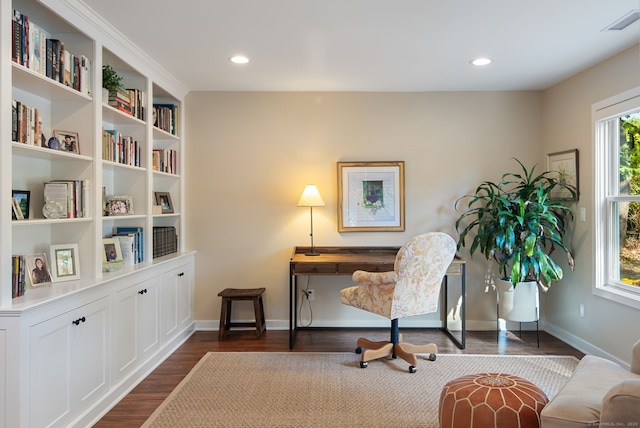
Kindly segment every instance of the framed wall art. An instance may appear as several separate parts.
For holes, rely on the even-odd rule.
[[[557,191],[551,192],[551,196],[555,199],[569,200],[573,199],[577,201],[579,198],[579,168],[578,149],[573,149],[565,151],[553,153],[547,155],[547,168],[560,182],[569,186],[573,187],[576,193],[575,198],[565,189],[560,189]]]
[[[53,282],[59,282],[80,279],[78,244],[59,244],[59,245],[50,245],[50,254],[52,262],[52,268],[51,270]]]
[[[77,132],[73,131],[54,130],[53,133],[54,138],[58,140],[59,145],[58,150],[79,154],[80,154],[79,141],[79,137]]]
[[[383,162],[337,162],[338,178],[338,232],[373,231],[405,231],[404,170],[404,161]]]
[[[162,214],[174,213],[174,210],[170,194],[167,192],[154,192],[155,199],[156,205],[161,206],[162,210]]]
[[[27,275],[30,279],[30,284],[34,287],[45,285],[50,285],[52,281],[50,270],[45,253],[37,253],[33,254],[25,255],[26,270]]]

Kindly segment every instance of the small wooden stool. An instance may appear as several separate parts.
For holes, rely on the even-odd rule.
[[[217,295],[222,297],[219,333],[219,340],[223,340],[231,327],[256,327],[256,337],[259,339],[266,328],[262,296],[266,288],[242,289],[226,288]],[[255,315],[255,322],[231,322],[231,318],[232,302],[235,300],[253,300]]]

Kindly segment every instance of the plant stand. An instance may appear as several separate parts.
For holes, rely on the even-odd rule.
[[[521,282],[514,288],[510,281],[499,280],[497,283],[497,337],[499,340],[499,320],[520,322],[520,338],[522,335],[522,322],[536,322],[536,331],[537,345],[539,349],[539,292],[538,285],[535,281]]]

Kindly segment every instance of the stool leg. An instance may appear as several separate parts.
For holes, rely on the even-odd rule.
[[[226,327],[228,324],[228,317],[227,313],[228,305],[228,299],[224,298],[222,298],[220,318],[219,333],[219,340],[223,340],[225,337],[225,331]]]
[[[256,333],[257,339],[261,337],[262,333],[265,329],[265,323],[261,296],[254,299],[254,308],[256,323]]]

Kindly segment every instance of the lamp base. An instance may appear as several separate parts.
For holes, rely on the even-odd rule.
[[[320,254],[321,253],[313,252],[308,252],[310,253],[305,253],[305,256],[319,256]]]

